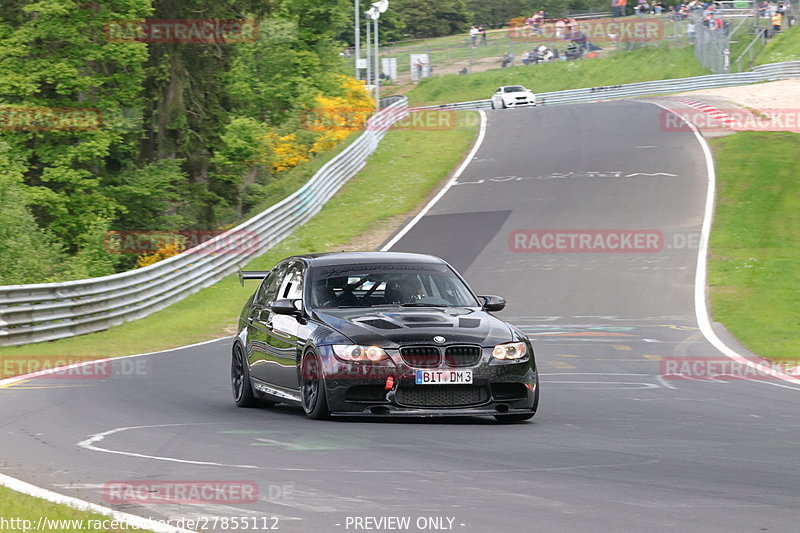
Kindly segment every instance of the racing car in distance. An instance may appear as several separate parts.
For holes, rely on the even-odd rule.
[[[535,93],[521,85],[500,86],[491,97],[491,108],[494,109],[500,108],[504,109],[513,107],[528,106],[537,106]]]
[[[232,349],[231,379],[234,399],[239,407],[271,406],[278,402],[299,406],[313,420],[336,416],[456,416],[491,415],[501,422],[519,422],[535,416],[539,397],[539,380],[531,342],[521,331],[490,314],[503,309],[506,301],[499,296],[476,296],[460,275],[442,259],[428,255],[387,252],[345,252],[288,257],[270,271],[240,272],[240,279],[261,279],[260,285],[243,307]]]

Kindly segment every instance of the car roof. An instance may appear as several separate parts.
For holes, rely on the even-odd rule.
[[[294,257],[303,260],[312,267],[351,264],[396,263],[421,264],[446,264],[443,260],[435,256],[424,254],[397,252],[333,252],[329,253],[325,253],[305,254]]]

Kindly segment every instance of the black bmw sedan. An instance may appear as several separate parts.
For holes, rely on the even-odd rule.
[[[539,381],[531,342],[522,332],[490,314],[503,308],[506,301],[497,296],[476,296],[459,274],[443,260],[429,255],[386,252],[339,253],[303,255],[287,258],[270,271],[241,272],[241,279],[261,279],[260,286],[244,305],[233,346],[231,376],[234,399],[240,407],[271,406],[279,402],[300,406],[310,418],[319,419],[334,416],[451,416],[490,415],[502,422],[526,421],[536,413],[539,395]]]

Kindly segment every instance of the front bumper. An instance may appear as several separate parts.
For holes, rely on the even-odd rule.
[[[324,363],[326,391],[329,409],[336,416],[407,416],[412,417],[479,416],[532,413],[535,409],[538,378],[534,360],[531,356],[521,362],[494,360],[486,353],[480,363],[470,367],[436,367],[442,370],[471,370],[473,374],[472,384],[457,385],[453,384],[419,385],[415,383],[415,369],[407,365],[396,357],[392,357],[392,365],[360,365],[342,362],[330,356]],[[387,389],[387,378],[391,378],[391,388]]]
[[[534,100],[516,101],[506,101],[505,103],[507,108],[516,107],[527,107],[536,106],[536,102],[534,98]]]

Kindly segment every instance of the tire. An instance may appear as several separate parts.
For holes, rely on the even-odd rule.
[[[506,109],[507,107],[504,100],[501,100],[501,107],[502,109]]]
[[[327,404],[326,392],[324,379],[321,362],[318,356],[313,352],[309,352],[302,358],[301,371],[301,388],[302,406],[304,411],[309,418],[317,420],[330,418],[330,411]]]
[[[250,378],[248,365],[241,346],[242,345],[236,344],[233,349],[231,367],[231,383],[234,400],[237,406],[244,408],[255,407],[260,404],[259,400],[254,395]]]
[[[491,108],[492,110],[496,109],[495,104],[493,98],[491,101]]]

